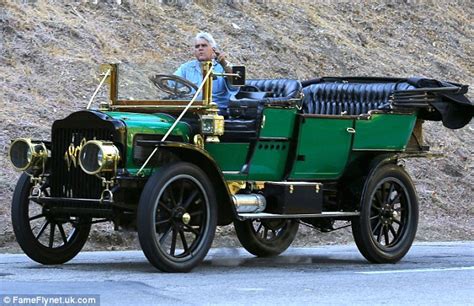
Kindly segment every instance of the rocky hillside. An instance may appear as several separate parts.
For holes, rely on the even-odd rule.
[[[190,40],[197,31],[207,31],[213,33],[221,48],[227,52],[232,62],[245,65],[249,76],[262,78],[285,77],[304,79],[327,75],[388,76],[423,76],[474,85],[474,29],[472,21],[474,6],[471,1],[424,4],[420,1],[390,1],[386,5],[369,2],[328,4],[332,1],[214,1],[101,1],[14,1],[0,0],[0,170],[0,247],[4,250],[15,247],[9,215],[9,205],[18,174],[13,171],[7,161],[7,148],[11,138],[23,136],[49,140],[51,122],[84,107],[97,86],[96,71],[100,63],[117,62],[142,68],[144,72],[173,72],[179,64],[191,58]],[[474,235],[473,181],[474,173],[473,153],[474,149],[473,124],[456,131],[445,129],[439,122],[427,122],[425,126],[425,138],[432,149],[444,151],[446,157],[430,160],[407,160],[406,164],[416,184],[421,202],[420,227],[417,240],[441,240],[472,239]],[[350,232],[344,231],[321,235],[304,229],[297,242],[303,246],[321,241],[338,242],[351,240]],[[130,236],[95,229],[92,241],[106,244],[130,245]],[[147,74],[138,72],[126,80],[130,84],[146,82]],[[226,239],[232,227],[221,229],[220,244],[234,244],[236,239]]]

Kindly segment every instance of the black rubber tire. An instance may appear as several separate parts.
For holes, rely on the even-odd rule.
[[[63,244],[56,247],[50,247],[43,244],[36,238],[32,228],[29,214],[30,210],[30,204],[35,205],[40,205],[29,200],[29,197],[32,186],[30,178],[27,174],[23,173],[18,180],[14,193],[12,203],[12,224],[16,239],[24,253],[33,260],[39,263],[47,265],[62,264],[72,259],[80,252],[87,240],[90,230],[90,219],[85,220],[83,219],[77,221],[82,225],[72,226],[70,235]],[[51,226],[55,221],[54,216],[49,216],[48,218],[44,217],[45,222],[51,222],[47,225],[51,230]],[[55,238],[55,233],[60,231],[58,224],[55,224],[52,237]],[[63,224],[68,222],[61,222],[62,231],[64,232]]]
[[[148,180],[142,192],[139,203],[137,217],[138,236],[140,244],[145,255],[151,264],[163,272],[189,272],[202,262],[211,246],[215,233],[217,221],[217,203],[214,189],[207,175],[198,167],[192,164],[184,162],[177,162],[159,168]],[[181,214],[186,213],[197,215],[202,217],[196,217],[190,224],[194,226],[201,226],[196,230],[195,239],[188,246],[188,251],[184,246],[183,239],[189,242],[184,236],[186,227],[189,236],[189,225],[174,215],[178,208],[181,209]],[[192,190],[187,209],[183,209],[185,200],[181,194],[181,200],[176,201],[175,195],[169,196],[180,182]],[[165,245],[166,236],[172,231],[171,241],[175,240],[174,247],[170,247],[169,254]],[[174,255],[177,243],[181,243],[184,250],[181,255]],[[156,237],[162,233],[161,226],[168,227],[160,238]],[[167,221],[163,214],[168,214],[171,221]],[[167,206],[168,212],[162,206],[165,201]],[[174,204],[170,202],[170,198],[174,198]],[[197,206],[193,209],[189,203]],[[192,188],[198,191],[195,195]],[[181,241],[177,240],[179,234]],[[156,222],[163,224],[158,226]],[[165,196],[165,190],[168,196]]]
[[[235,230],[238,238],[243,247],[250,253],[259,257],[269,257],[278,255],[285,251],[292,243],[298,231],[299,223],[297,219],[277,219],[265,219],[261,220],[251,220],[241,221],[235,220],[234,223]],[[271,239],[267,239],[268,235],[268,229],[272,230],[272,235]],[[260,224],[255,228],[255,222],[256,222]]]
[[[395,263],[402,259],[410,249],[416,234],[418,222],[419,206],[415,188],[409,176],[403,168],[394,164],[388,164],[376,169],[374,173],[366,183],[365,189],[362,198],[359,218],[352,221],[352,232],[357,246],[362,255],[369,261],[373,263]]]

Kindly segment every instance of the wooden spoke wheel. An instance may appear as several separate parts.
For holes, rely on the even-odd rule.
[[[86,242],[90,231],[90,218],[65,217],[61,217],[53,215],[47,205],[42,204],[29,198],[33,186],[28,175],[24,173],[20,177],[15,190],[12,203],[12,222],[15,235],[18,242],[25,254],[35,261],[44,264],[61,264],[70,260],[78,254]],[[49,196],[49,188],[46,184],[41,187],[41,191],[44,195]]]
[[[352,222],[353,234],[357,245],[360,251],[367,260],[376,263],[393,263],[399,261],[409,250],[415,237],[418,223],[418,202],[415,189],[407,173],[400,167],[396,165],[385,165],[378,169],[371,178],[367,181],[361,204],[360,218]]]
[[[179,162],[161,168],[150,177],[142,193],[140,200],[138,214],[138,228],[139,240],[145,255],[156,268],[166,272],[188,272],[201,262],[210,248],[215,232],[217,219],[216,202],[212,186],[209,180],[203,171],[190,163]]]
[[[275,256],[285,251],[293,241],[297,233],[299,226],[298,220],[294,219],[271,219],[263,220],[258,219],[256,220],[234,221],[234,226],[239,240],[244,248],[252,254],[261,257]]]

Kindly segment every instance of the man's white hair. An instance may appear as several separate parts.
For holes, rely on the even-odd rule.
[[[203,39],[207,41],[210,45],[213,48],[217,47],[217,43],[216,42],[212,36],[212,35],[206,32],[200,32],[195,36],[194,41],[196,41],[199,39]]]

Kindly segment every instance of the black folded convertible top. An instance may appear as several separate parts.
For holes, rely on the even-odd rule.
[[[474,115],[474,105],[465,95],[468,90],[468,86],[456,83],[418,77],[404,78],[370,77],[322,77],[301,82],[304,88],[313,84],[328,83],[368,83],[372,84],[399,83],[407,83],[414,87],[413,89],[395,90],[391,96],[391,102],[394,107],[405,108],[410,107],[419,109],[418,117],[422,119],[437,121],[442,120],[444,126],[453,129],[458,129],[468,124]]]

